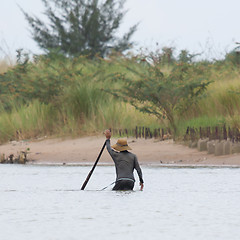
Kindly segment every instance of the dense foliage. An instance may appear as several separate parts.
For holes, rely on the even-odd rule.
[[[208,80],[207,69],[202,66],[186,64],[180,63],[182,64],[174,64],[169,74],[161,71],[161,67],[156,64],[146,64],[144,72],[128,67],[134,65],[132,64],[125,65],[127,69],[135,74],[136,78],[134,79],[121,76],[121,81],[125,83],[121,88],[109,89],[107,91],[121,98],[129,103],[142,112],[155,115],[160,120],[164,119],[168,120],[173,131],[174,135],[176,135],[177,129],[176,116],[182,116],[189,109],[191,105],[196,104],[197,101],[207,88],[211,81]]]
[[[92,58],[97,55],[103,57],[114,51],[121,52],[131,48],[132,43],[130,39],[136,29],[137,25],[132,26],[128,32],[121,38],[117,37],[116,33],[119,28],[125,13],[122,9],[124,5],[125,0],[106,0],[102,1],[96,0],[42,0],[46,9],[44,12],[50,22],[46,23],[38,17],[32,16],[22,10],[32,30],[32,34],[33,38],[42,49],[48,52],[53,50],[58,51],[67,56],[73,56],[86,55]]]
[[[90,59],[86,57],[69,58],[51,53],[46,56],[36,56],[32,61],[24,52],[19,51],[17,64],[9,68],[7,72],[0,73],[0,143],[12,139],[23,139],[49,135],[76,135],[102,132],[106,128],[135,128],[136,125],[154,128],[169,127],[180,136],[184,134],[188,126],[192,127],[226,125],[240,128],[239,120],[240,112],[240,71],[238,63],[227,58],[224,60],[211,62],[207,61],[193,61],[190,53],[184,52],[181,57],[166,58],[166,49],[158,54],[145,56],[121,57],[117,55],[107,59],[99,58]],[[122,96],[127,103],[102,90],[107,89],[118,96]]]

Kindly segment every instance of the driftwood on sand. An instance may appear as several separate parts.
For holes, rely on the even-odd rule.
[[[16,155],[12,154],[11,154],[7,156],[4,153],[0,155],[0,163],[3,164],[25,164],[27,161],[27,151],[21,151],[20,153]]]

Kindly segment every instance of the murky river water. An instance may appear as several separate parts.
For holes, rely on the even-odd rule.
[[[75,166],[34,166],[0,165],[0,240],[58,240],[112,239],[116,240],[149,239],[160,239],[164,240],[173,239],[191,240],[202,239],[209,239],[240,240],[240,168],[180,168],[142,167],[145,181],[145,189],[141,192],[136,183],[134,192],[113,192],[110,187],[103,191],[98,191],[115,180],[115,170],[113,166],[98,166],[84,191],[79,190],[91,167]]]

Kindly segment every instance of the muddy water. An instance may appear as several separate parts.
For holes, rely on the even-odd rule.
[[[110,187],[103,191],[98,191],[114,181],[115,171],[113,166],[98,166],[84,192],[79,190],[91,167],[85,166],[34,166],[0,165],[0,240],[46,240],[109,239],[120,240],[125,239],[181,239],[185,240],[200,239],[224,239],[238,240],[240,235],[240,168],[180,168],[142,167],[145,181],[145,188],[142,193],[136,183],[134,192],[113,192]]]

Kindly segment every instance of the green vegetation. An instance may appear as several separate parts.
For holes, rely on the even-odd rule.
[[[91,58],[97,55],[103,57],[107,56],[114,51],[122,52],[132,47],[131,37],[136,30],[137,25],[132,26],[128,32],[121,38],[117,37],[116,33],[119,28],[125,14],[126,13],[123,9],[125,0],[106,0],[102,1],[96,0],[42,0],[45,7],[45,15],[48,19],[48,24],[37,17],[31,16],[22,10],[31,29],[33,38],[39,46],[42,49],[48,52],[56,51],[67,56],[74,56],[85,55]]]
[[[151,114],[157,117],[160,121],[165,119],[169,122],[174,138],[177,134],[178,127],[177,125],[178,119],[180,119],[183,115],[192,105],[196,105],[197,101],[203,94],[207,87],[211,82],[208,78],[206,68],[193,64],[182,63],[173,65],[170,73],[164,73],[161,69],[160,64],[147,64],[143,73],[135,69],[131,69],[127,64],[126,68],[135,74],[137,79],[134,79],[120,76],[120,78],[125,84],[119,88],[113,89],[114,90],[108,89],[109,92],[128,102],[141,112]]]
[[[160,97],[164,106],[166,97],[166,92],[171,93],[170,89],[179,92],[191,89],[185,92],[187,97],[181,98],[176,93],[168,99],[168,103],[177,97],[177,107],[171,112],[176,129],[177,136],[182,137],[189,125],[190,127],[225,125],[240,128],[240,70],[238,62],[227,59],[213,62],[199,61],[193,62],[191,58],[182,56],[181,58],[162,60],[165,58],[156,58],[150,62],[148,58],[142,56],[126,57],[116,55],[106,59],[98,58],[90,59],[82,56],[71,59],[53,53],[46,56],[37,56],[30,61],[28,56],[19,51],[17,65],[9,67],[7,71],[0,74],[0,143],[16,139],[25,139],[46,136],[76,136],[101,133],[105,128],[125,129],[132,129],[136,126],[144,126],[152,128],[167,127],[174,128],[168,116],[165,118],[164,108],[158,110],[160,115],[156,117],[151,111],[140,112],[127,101],[123,101],[105,90],[121,89],[115,94],[118,95],[124,88],[130,95],[124,100],[131,100],[135,94],[142,93],[146,98],[149,94],[141,87],[149,85],[148,91],[153,88],[155,97]],[[138,108],[146,107],[146,100],[139,103]],[[158,91],[158,86],[165,86],[164,92]],[[126,86],[126,79],[132,84]],[[140,78],[142,84],[138,86]],[[201,94],[196,94],[199,89]],[[159,85],[155,85],[157,79]]]

